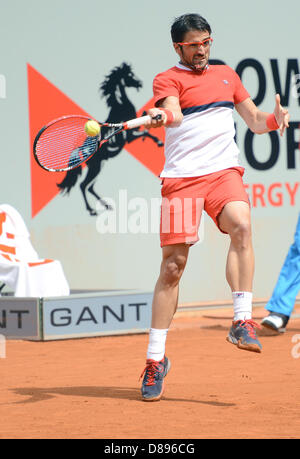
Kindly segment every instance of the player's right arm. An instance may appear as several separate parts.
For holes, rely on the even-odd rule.
[[[160,121],[153,120],[149,125],[149,127],[158,127],[163,126],[174,127],[181,124],[183,117],[180,105],[180,88],[176,77],[173,76],[172,69],[166,71],[159,74],[154,78],[153,83],[154,107],[149,110],[148,113],[151,117],[157,116],[159,113],[162,117]]]
[[[150,124],[145,127],[159,127],[163,126],[174,127],[180,125],[182,121],[183,117],[178,97],[174,96],[168,96],[158,102],[157,107],[149,109],[148,113],[152,118],[160,114],[162,116],[161,120],[154,120],[154,118]]]

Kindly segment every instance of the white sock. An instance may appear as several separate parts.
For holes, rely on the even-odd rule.
[[[232,292],[233,303],[234,315],[234,321],[241,320],[246,320],[251,319],[252,315],[252,292]]]
[[[165,346],[167,335],[168,329],[158,329],[150,328],[149,337],[149,342],[147,354],[147,359],[151,359],[157,361],[158,361],[162,360],[165,354]]]

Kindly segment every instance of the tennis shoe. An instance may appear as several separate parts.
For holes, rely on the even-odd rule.
[[[233,321],[229,333],[227,337],[227,341],[233,344],[237,345],[238,348],[254,352],[260,353],[262,349],[262,346],[256,336],[255,328],[261,328],[257,323],[250,319],[248,320],[243,320]]]
[[[141,375],[140,378],[144,376],[141,390],[143,401],[157,401],[161,399],[163,393],[164,387],[164,379],[170,369],[171,364],[169,360],[166,356],[160,361],[156,361],[149,358],[146,362],[146,366]]]
[[[289,316],[287,316],[283,314],[274,312],[270,312],[270,314],[264,318],[262,320],[261,324],[265,327],[269,329],[278,333],[284,333],[286,330],[286,326],[289,320]]]

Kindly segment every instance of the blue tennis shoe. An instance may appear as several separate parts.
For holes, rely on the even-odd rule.
[[[146,366],[144,370],[141,375],[141,377],[144,375],[141,391],[142,393],[142,397],[144,401],[156,401],[160,400],[163,394],[164,386],[164,379],[170,369],[171,365],[169,359],[165,356],[161,361],[157,361],[149,359],[146,362]]]
[[[260,353],[262,349],[262,345],[257,338],[255,328],[261,328],[257,323],[250,319],[251,320],[243,320],[233,321],[228,335],[226,339],[231,343],[237,345],[238,348],[254,352]]]

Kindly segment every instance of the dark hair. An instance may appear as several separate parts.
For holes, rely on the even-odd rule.
[[[198,14],[185,14],[175,19],[172,25],[171,30],[171,36],[174,43],[178,42],[182,42],[184,37],[185,33],[191,30],[206,31],[211,35],[211,28],[206,19]]]

